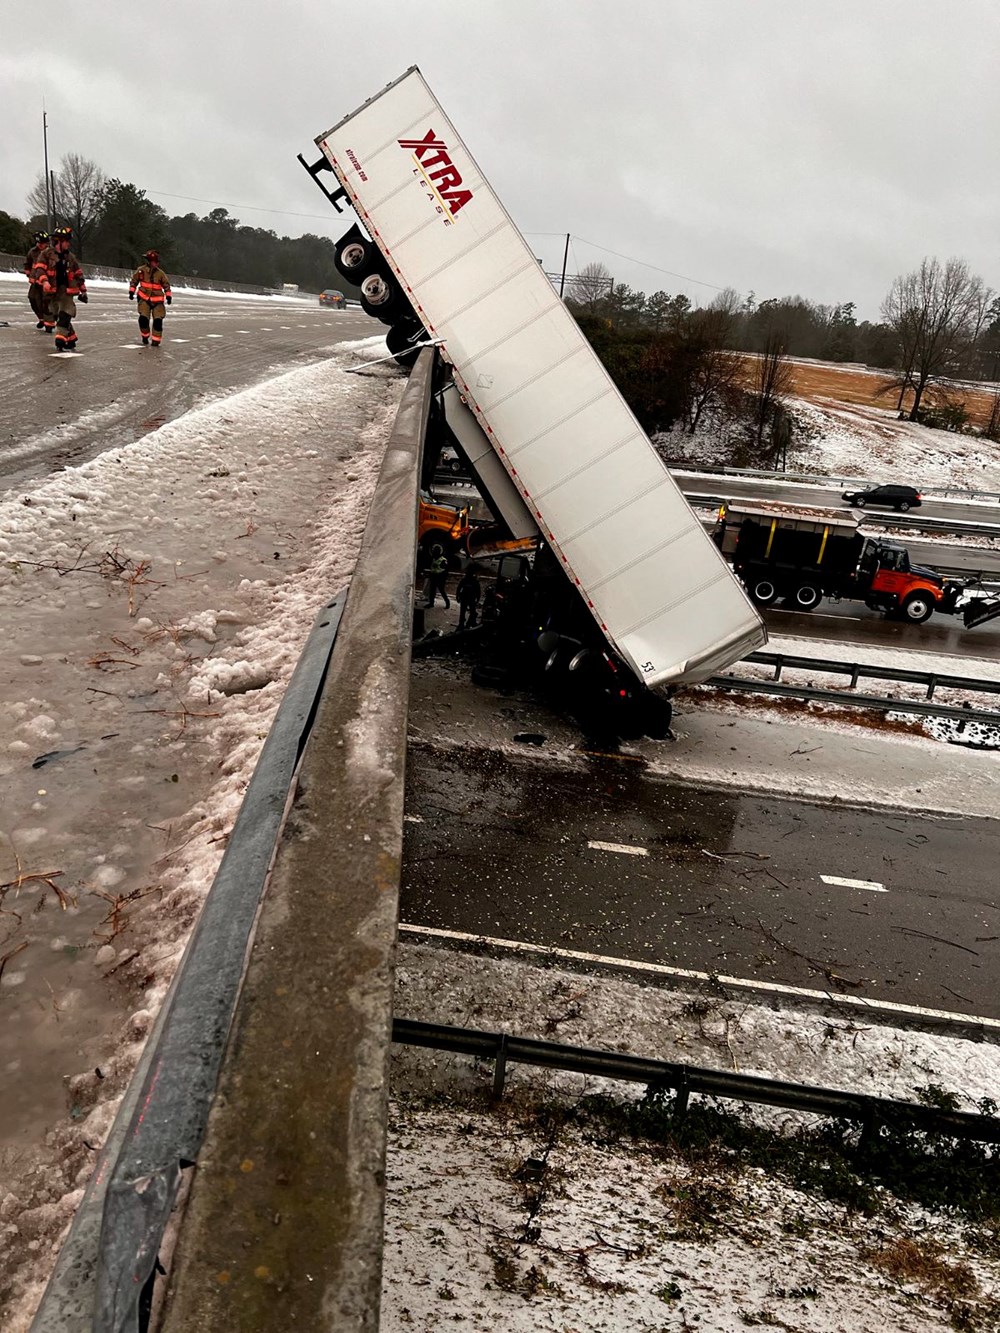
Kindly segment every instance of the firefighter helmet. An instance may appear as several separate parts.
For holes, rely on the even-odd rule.
[[[155,249],[151,249],[145,252],[144,258],[153,264],[159,264],[159,253]]]
[[[64,225],[54,229],[51,235],[52,241],[57,243],[63,240],[70,241],[72,238],[72,227],[68,225]]]
[[[49,232],[40,229],[39,231],[35,232],[33,238],[35,244],[43,244],[49,240]]]

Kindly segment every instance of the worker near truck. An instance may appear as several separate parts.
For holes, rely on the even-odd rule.
[[[448,560],[441,545],[435,544],[432,548],[425,604],[427,608],[433,607],[438,593],[442,596],[446,609],[450,609],[450,601],[446,587],[446,582],[448,571]]]
[[[480,594],[480,583],[473,565],[468,565],[456,589],[456,597],[460,608],[458,626],[459,631],[468,628],[473,628],[477,623]]]
[[[49,244],[50,239],[48,231],[39,231],[34,234],[33,244],[26,257],[24,265],[24,272],[29,282],[28,297],[31,309],[36,318],[36,329],[46,332],[45,319],[45,295],[41,285],[34,276],[35,265],[40,254]]]
[[[45,299],[43,326],[48,331],[55,331],[55,346],[57,351],[76,351],[78,340],[72,321],[76,314],[75,300],[87,303],[88,297],[82,269],[71,249],[72,227],[62,225],[53,231],[50,244],[41,251],[34,264],[32,274],[34,281],[41,286]]]
[[[138,299],[138,322],[143,346],[157,347],[161,344],[165,309],[172,301],[171,285],[166,274],[159,265],[159,253],[152,249],[144,254],[145,262],[136,269],[130,281],[129,300]]]

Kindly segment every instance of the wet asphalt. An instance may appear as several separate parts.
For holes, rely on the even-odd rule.
[[[401,920],[407,923],[683,968],[970,1014],[1000,1017],[997,970],[1000,959],[1000,823],[811,803],[669,783],[652,777],[631,757],[584,756],[576,767],[546,762],[543,747],[521,763],[495,752],[442,750],[420,744],[409,749]],[[867,887],[825,882],[823,878],[863,882]]]

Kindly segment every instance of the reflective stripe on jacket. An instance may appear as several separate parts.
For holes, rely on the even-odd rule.
[[[60,253],[51,245],[43,248],[35,262],[32,272],[32,281],[40,284],[47,295],[53,295],[59,290],[64,290],[68,296],[78,296],[86,290],[84,277],[78,261],[71,251]],[[59,269],[64,269],[64,279],[60,274]]]
[[[129,290],[131,295],[138,293],[138,297],[152,305],[162,304],[166,295],[171,295],[171,286],[166,274],[161,268],[142,264],[132,275]]]

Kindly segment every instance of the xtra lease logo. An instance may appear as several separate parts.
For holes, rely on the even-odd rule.
[[[422,177],[427,188],[428,197],[447,223],[473,198],[472,192],[463,186],[461,175],[453,163],[446,146],[436,135],[433,130],[429,130],[421,139],[402,139],[398,141],[402,148],[411,150],[415,162],[414,175]]]

